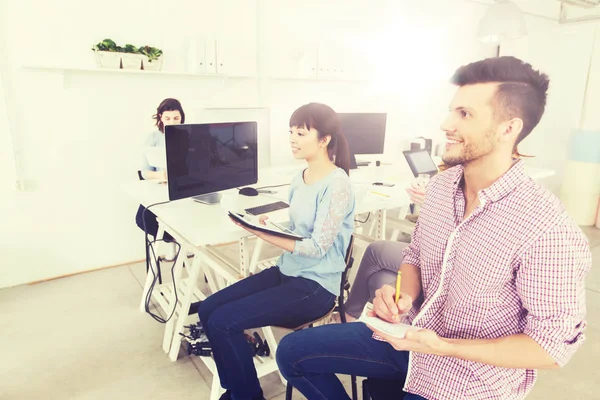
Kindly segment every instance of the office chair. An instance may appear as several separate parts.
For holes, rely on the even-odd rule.
[[[146,273],[148,273],[149,269],[150,251],[148,243],[147,233],[146,232],[144,238],[145,240],[144,245],[145,249],[146,263]],[[160,265],[160,257],[158,257],[156,261],[157,268],[157,272],[159,284],[162,284],[162,277]],[[138,170],[137,172],[139,180],[141,181],[145,180],[144,178],[141,170]],[[143,209],[143,205],[140,205],[140,208]]]
[[[346,323],[344,295],[349,293],[350,287],[348,280],[348,275],[354,261],[353,255],[354,241],[354,236],[351,236],[350,242],[346,252],[345,263],[346,261],[346,267],[342,274],[340,285],[340,294],[337,299],[337,302],[332,309],[323,316],[314,321],[302,325],[292,329],[295,332],[299,331],[306,328],[312,328],[315,323],[322,321],[331,316],[334,312],[338,312],[342,323]],[[356,377],[352,376],[352,400],[358,400],[358,397],[356,381]],[[292,400],[293,386],[288,381],[286,388],[286,400]]]
[[[367,378],[363,380],[362,387],[362,400],[403,400],[405,396],[405,392],[403,392],[404,382],[403,380],[394,380],[371,378]]]

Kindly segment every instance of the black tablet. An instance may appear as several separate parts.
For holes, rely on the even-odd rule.
[[[414,176],[417,177],[422,174],[426,174],[431,176],[435,175],[438,171],[437,166],[429,153],[427,149],[420,149],[416,150],[412,150],[402,151],[410,168]]]
[[[295,240],[302,240],[306,238],[301,236],[278,224],[268,221],[266,225],[258,224],[253,222],[249,220],[247,216],[240,214],[236,212],[228,211],[228,215],[233,219],[248,228],[259,231]]]

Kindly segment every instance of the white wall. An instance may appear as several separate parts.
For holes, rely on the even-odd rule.
[[[8,75],[9,65],[6,50],[6,30],[4,26],[0,24],[0,171],[4,171],[0,176],[0,195],[15,189],[16,181],[16,175],[14,149],[11,133],[11,127],[7,105],[9,96],[9,83],[7,79]],[[4,14],[3,3],[0,1],[0,15]]]
[[[550,76],[550,86],[546,111],[539,125],[519,147],[520,152],[536,157],[527,161],[530,165],[557,170],[557,174],[545,181],[546,186],[557,194],[562,181],[564,165],[568,157],[569,141],[573,130],[581,126],[584,107],[587,101],[594,101],[598,96],[588,89],[588,100],[585,94],[588,81],[588,72],[594,44],[595,24],[578,24],[560,25],[537,20],[537,24],[530,22],[530,32],[526,37],[502,44],[501,51],[502,55],[513,55],[527,61]],[[589,124],[597,113],[588,113]]]
[[[299,59],[307,65],[313,65],[315,57],[322,61],[317,48],[331,49],[331,43],[335,42],[346,54],[351,53],[352,57],[345,65],[361,64],[358,68],[367,79],[362,82],[341,82],[321,81],[314,83],[304,80],[276,80],[269,86],[267,101],[272,108],[272,148],[287,148],[287,122],[291,113],[298,105],[311,101],[320,101],[330,105],[338,112],[388,112],[388,123],[386,133],[386,157],[397,158],[405,139],[420,136],[442,138],[439,126],[445,116],[453,88],[447,82],[453,71],[460,65],[495,54],[495,50],[481,46],[475,41],[476,22],[483,14],[485,7],[472,3],[440,1],[402,2],[389,0],[363,1],[292,1],[264,0],[266,18],[262,27],[265,38],[264,55],[268,61],[267,74],[272,76],[283,70],[295,68],[289,65],[291,59]],[[272,161],[276,164],[293,162],[290,152],[272,152]],[[289,21],[302,21],[299,25]]]
[[[485,9],[477,4],[439,0],[416,2],[350,0],[315,1],[238,0],[212,1],[104,0],[100,7],[76,0],[61,0],[61,10],[54,3],[31,0],[5,0],[0,22],[6,38],[8,106],[20,177],[28,181],[28,191],[3,196],[3,226],[0,243],[3,261],[0,265],[0,287],[126,262],[143,258],[142,235],[133,222],[137,204],[121,192],[119,184],[134,178],[140,159],[140,146],[146,134],[154,129],[150,118],[159,102],[167,96],[181,99],[189,122],[252,118],[259,121],[261,142],[261,165],[291,163],[287,141],[287,122],[292,109],[310,101],[322,101],[341,111],[388,111],[389,117],[386,151],[393,158],[404,139],[416,136],[440,137],[439,128],[453,90],[445,81],[457,66],[492,54],[475,42],[476,23]],[[119,43],[149,44],[165,50],[165,71],[184,71],[187,39],[216,38],[226,49],[230,72],[240,75],[258,75],[257,79],[142,75],[48,71],[23,69],[23,65],[95,66],[90,46],[108,36]],[[350,80],[362,75],[363,82],[297,79],[299,66],[316,65],[345,65]],[[288,57],[294,56],[301,62],[290,63]],[[258,107],[254,109],[233,109],[244,106]]]
[[[587,24],[594,28],[595,28],[595,36],[594,45],[591,62],[591,67],[589,73],[589,77],[584,104],[583,115],[581,123],[582,129],[589,130],[595,130],[600,131],[600,47],[600,26],[599,22],[594,24]]]
[[[14,149],[12,143],[12,138],[10,132],[10,126],[6,104],[6,90],[5,92],[2,76],[2,69],[0,66],[0,143],[3,143],[0,147],[0,171],[3,171],[2,176],[0,179],[0,195],[10,191],[14,188],[16,180],[16,173],[14,159]],[[0,46],[0,59],[2,56],[2,50]]]
[[[97,7],[91,7],[88,2],[61,0],[62,10],[55,3],[32,0],[7,0],[0,18],[0,25],[5,33],[9,68],[4,81],[10,82],[11,120],[14,131],[16,152],[21,164],[19,175],[28,182],[28,192],[14,192],[2,198],[3,219],[0,249],[4,259],[0,267],[0,287],[136,260],[143,259],[142,235],[134,223],[137,204],[121,192],[119,184],[135,178],[141,159],[141,145],[146,135],[154,129],[151,117],[160,101],[166,97],[177,97],[182,101],[189,122],[198,121],[218,111],[203,111],[205,107],[241,106],[256,103],[258,87],[254,79],[193,78],[178,76],[148,76],[94,73],[68,73],[64,81],[62,72],[48,72],[22,69],[23,65],[95,66],[90,46],[108,36],[119,43],[150,44],[161,48],[166,52],[164,70],[184,70],[185,39],[189,37],[214,38],[227,42],[235,31],[242,58],[250,51],[255,60],[244,64],[251,73],[256,73],[256,33],[255,4],[251,1],[138,1],[107,0]],[[231,111],[230,117],[247,119],[252,110]],[[269,123],[263,110],[256,110],[256,119]],[[238,13],[231,15],[224,10],[235,4]]]

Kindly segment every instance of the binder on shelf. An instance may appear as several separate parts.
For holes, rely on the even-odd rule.
[[[227,56],[226,58],[227,50],[225,44],[222,40],[216,42],[216,69],[218,74],[227,74]]]

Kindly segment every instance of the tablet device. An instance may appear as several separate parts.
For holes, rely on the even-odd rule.
[[[429,153],[427,149],[420,149],[416,150],[412,150],[402,151],[410,168],[414,176],[417,177],[422,174],[431,176],[435,175],[438,171],[437,166]]]
[[[297,234],[283,226],[279,224],[271,222],[267,220],[265,225],[255,222],[250,218],[250,216],[231,211],[228,211],[228,215],[233,219],[241,224],[247,228],[295,240],[302,240],[306,238]]]

